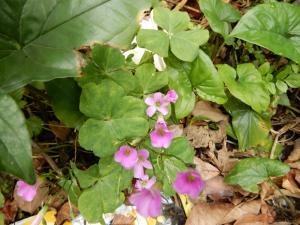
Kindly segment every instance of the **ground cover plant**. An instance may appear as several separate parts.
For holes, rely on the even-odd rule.
[[[56,224],[60,224],[81,214],[88,223],[105,223],[103,215],[114,211],[123,204],[134,206],[137,212],[145,218],[161,218],[174,224],[237,224],[299,224],[300,172],[300,120],[299,116],[300,58],[300,7],[298,1],[194,0],[170,1],[146,0],[130,1],[126,0],[60,1],[37,0],[0,1],[0,224],[7,224],[38,213],[32,224],[40,224],[47,210],[53,208],[57,210]],[[135,218],[121,217],[121,224],[132,224]],[[118,224],[116,216],[111,224]]]

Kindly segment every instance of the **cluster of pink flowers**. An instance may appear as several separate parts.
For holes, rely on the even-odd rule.
[[[134,173],[134,177],[138,179],[135,184],[136,192],[129,197],[129,201],[136,206],[138,212],[145,217],[158,217],[161,213],[161,198],[160,191],[155,188],[154,185],[156,181],[155,177],[150,178],[144,173],[144,169],[152,169],[153,167],[148,159],[150,153],[145,149],[136,150],[136,149],[132,147],[124,145],[116,152],[114,157],[115,161],[120,163],[125,169],[133,169]],[[146,113],[150,118],[157,112],[159,112],[158,118],[154,129],[150,134],[151,145],[156,148],[168,148],[171,144],[172,140],[174,137],[173,133],[169,130],[167,124],[162,116],[166,116],[169,112],[168,108],[171,103],[175,103],[178,97],[176,91],[171,90],[165,95],[159,92],[153,94],[145,99],[145,102],[148,106]],[[177,173],[176,179],[173,183],[173,188],[180,194],[186,194],[193,198],[197,198],[204,186],[204,183],[201,178],[200,174],[192,170]]]

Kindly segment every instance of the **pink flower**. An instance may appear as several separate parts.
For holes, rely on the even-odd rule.
[[[30,185],[22,181],[17,181],[16,186],[16,194],[21,197],[24,201],[30,202],[35,198],[37,191],[38,186],[37,184],[33,185]]]
[[[168,110],[167,105],[168,107],[169,103],[165,98],[165,97],[162,93],[158,92],[157,92],[150,96],[145,99],[145,103],[150,107],[148,107],[146,112],[149,117],[151,117],[156,113],[154,112],[159,111],[162,115],[166,115],[168,114]]]
[[[138,160],[136,164],[134,166],[134,177],[137,178],[142,178],[144,175],[144,168],[151,169],[153,168],[151,163],[148,159],[149,155],[149,152],[145,149],[140,149],[137,154],[138,156]]]
[[[178,97],[178,96],[175,90],[169,90],[166,95],[167,102],[168,101],[174,103],[177,101]]]
[[[136,206],[138,213],[145,217],[156,217],[160,215],[161,213],[161,196],[159,191],[153,188],[151,189],[143,189],[140,191],[131,195],[129,198],[130,203]]]
[[[188,171],[178,172],[175,180],[173,183],[173,188],[175,189],[177,193],[182,194],[186,194],[190,196],[190,197],[194,199],[198,197],[199,193],[203,190],[204,186],[204,182],[201,177],[199,173],[195,171],[191,170]]]
[[[154,185],[156,181],[156,177],[154,175],[150,180],[148,176],[149,175],[145,175],[140,179],[142,180],[137,180],[135,186],[138,189],[136,190],[141,190],[145,188],[145,189],[149,189]]]
[[[119,150],[115,153],[114,158],[115,161],[120,163],[125,169],[131,169],[137,163],[138,159],[137,151],[134,148],[124,145],[122,146],[121,146]]]
[[[171,142],[174,137],[173,133],[169,131],[166,122],[162,119],[158,119],[158,120],[156,123],[155,128],[150,134],[150,138],[152,146],[159,148],[164,147],[162,148],[167,148],[170,146]]]

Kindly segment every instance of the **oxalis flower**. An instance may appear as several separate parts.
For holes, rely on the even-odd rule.
[[[175,103],[177,101],[178,97],[178,96],[175,90],[169,90],[166,95],[166,100],[170,102]]]
[[[167,148],[170,146],[171,142],[174,137],[173,133],[169,131],[166,123],[161,117],[156,123],[155,128],[150,134],[150,138],[152,146],[158,148]]]
[[[30,202],[35,198],[37,191],[38,186],[37,184],[33,185],[30,185],[22,181],[17,181],[16,186],[16,194],[21,197],[24,201]]]
[[[158,111],[163,115],[167,115],[168,113],[168,108],[169,102],[162,93],[158,92],[157,92],[150,96],[145,99],[145,103],[150,107],[148,107],[146,112],[149,117],[151,117],[156,113],[154,112]]]
[[[136,149],[133,148],[125,145],[122,145],[119,150],[115,153],[114,158],[115,161],[120,163],[125,169],[130,169],[133,167],[134,167],[138,160],[138,155]]]
[[[188,170],[188,171],[179,172],[177,173],[175,181],[173,183],[173,187],[177,193],[182,194],[186,194],[190,196],[190,197],[194,199],[198,197],[200,192],[203,190],[204,186],[204,182],[198,172],[192,170]]]
[[[149,155],[149,153],[146,149],[142,149],[137,152],[138,158],[138,160],[134,166],[134,177],[137,178],[143,178],[145,176],[144,172],[144,168],[151,169],[153,168],[151,163],[148,159]]]
[[[131,195],[129,198],[130,203],[136,206],[138,213],[145,217],[156,217],[160,215],[161,213],[161,196],[159,191],[153,188],[149,189],[144,188],[137,192]]]
[[[145,188],[145,189],[149,189],[154,185],[156,181],[156,177],[154,175],[150,180],[148,175],[144,175],[141,179],[142,180],[137,180],[135,186],[137,190],[141,190]]]

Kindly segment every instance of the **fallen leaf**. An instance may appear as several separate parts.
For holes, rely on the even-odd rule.
[[[215,201],[219,201],[219,200],[228,198],[234,196],[234,187],[230,186],[225,183],[224,182],[224,178],[221,176],[217,176],[210,179],[205,182],[205,186],[204,191],[209,198]]]
[[[261,187],[261,189],[260,196],[262,200],[265,200],[274,194],[274,190],[275,191],[273,186],[271,186],[268,182],[264,182],[260,185]]]
[[[282,186],[284,188],[290,191],[291,193],[298,194],[300,193],[300,190],[296,181],[295,180],[296,170],[294,169],[292,169],[287,175],[283,177]]]
[[[5,202],[4,207],[0,209],[0,212],[2,212],[4,216],[4,218],[5,224],[9,224],[13,222],[15,222],[15,218],[17,213],[18,208],[17,204],[15,200],[11,201],[12,200],[8,200],[6,201]]]
[[[291,153],[288,158],[288,161],[294,162],[300,160],[300,138],[299,138],[295,140],[294,145],[293,151]]]
[[[209,163],[204,161],[197,157],[194,157],[194,164],[196,165],[196,169],[200,174],[203,179],[204,180],[208,180],[219,175],[220,173],[218,169]]]
[[[49,127],[55,136],[60,139],[64,141],[65,140],[66,140],[71,131],[70,129],[66,127],[62,124],[61,124],[56,121],[50,121],[49,123]]]
[[[169,129],[173,134],[175,138],[178,137],[183,136],[183,125],[181,124],[177,125],[171,125],[168,127]]]
[[[15,187],[14,196],[14,200],[15,200],[18,207],[22,210],[26,212],[33,213],[39,208],[46,199],[48,195],[49,190],[47,182],[46,182],[39,180],[37,182],[38,187],[37,189],[37,193],[34,199],[30,202],[28,202],[24,200],[19,196],[16,193],[16,189]]]
[[[233,154],[234,155],[232,151],[230,152],[227,150],[226,145],[223,145],[224,147],[218,151],[217,152],[217,157],[219,162],[220,168],[219,168],[222,172],[226,174],[230,171],[231,171],[238,161],[238,159],[237,158],[233,158]]]
[[[234,224],[235,225],[263,225],[270,224],[270,217],[269,219],[268,215],[262,214],[258,215],[246,215],[237,220]],[[272,223],[272,220],[271,221]]]
[[[212,103],[207,101],[198,101],[195,106],[194,111],[193,109],[192,115],[195,117],[208,118],[206,119],[214,122],[227,121],[228,121],[228,116],[222,113],[223,112]]]
[[[118,214],[116,214],[116,216],[115,214],[112,222],[112,225],[134,225],[135,219],[133,216],[126,216]]]
[[[56,225],[60,225],[67,221],[72,221],[72,217],[71,215],[77,216],[79,213],[78,209],[77,209],[73,207],[71,208],[69,203],[67,201],[59,210],[57,214],[56,221]]]

